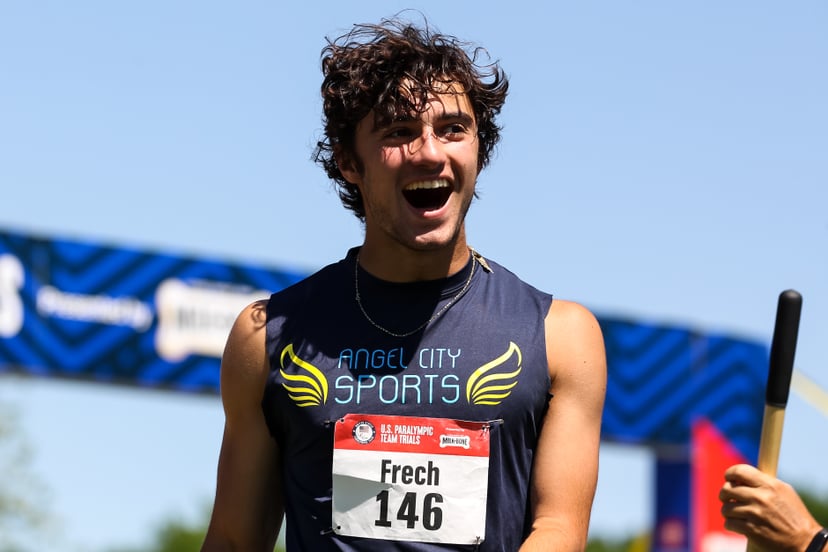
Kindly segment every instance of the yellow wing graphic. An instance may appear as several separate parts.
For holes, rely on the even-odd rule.
[[[288,395],[299,407],[316,406],[326,403],[328,394],[328,383],[324,375],[319,369],[295,355],[292,343],[288,344],[282,351],[280,359],[281,366],[280,373],[284,379],[294,385],[283,383],[283,387],[288,391]],[[289,361],[308,374],[288,374],[284,369],[286,365],[285,358],[289,356]]]
[[[522,369],[522,355],[520,349],[514,342],[510,342],[509,346],[506,352],[493,360],[485,364],[473,372],[467,381],[466,390],[467,399],[470,404],[481,405],[497,405],[510,395],[511,391],[518,383],[517,378]],[[514,356],[516,369],[508,372],[500,371],[492,371],[498,368],[508,368],[504,365]]]

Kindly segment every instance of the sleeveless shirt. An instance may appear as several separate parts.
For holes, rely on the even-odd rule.
[[[317,551],[426,551],[449,550],[517,551],[530,528],[529,490],[534,451],[550,397],[544,321],[553,297],[532,287],[495,262],[472,259],[459,273],[437,281],[390,283],[371,276],[357,265],[357,248],[353,248],[344,259],[271,296],[267,309],[266,345],[271,367],[262,403],[265,420],[280,450],[286,522],[286,550]],[[349,413],[415,416],[475,421],[495,421],[491,429],[485,540],[476,546],[378,540],[338,535],[332,531],[332,474],[334,421]],[[473,372],[498,359],[492,370],[503,375],[512,386],[502,399],[477,401],[468,389]],[[421,330],[405,337],[391,336],[377,325],[401,335],[421,325],[461,292],[468,281],[466,292]],[[312,395],[296,393],[297,381],[311,382]],[[358,269],[360,302],[373,323],[362,313],[354,295]]]

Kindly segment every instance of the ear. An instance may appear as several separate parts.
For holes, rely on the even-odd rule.
[[[338,168],[345,180],[352,184],[357,185],[361,184],[362,176],[357,163],[351,154],[347,153],[340,147],[336,147],[334,153],[335,160]]]

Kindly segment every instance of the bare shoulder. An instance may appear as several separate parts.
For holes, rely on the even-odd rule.
[[[570,322],[597,323],[597,320],[593,313],[581,304],[573,301],[565,300],[556,298],[552,302],[547,317],[547,323],[551,320],[557,320],[562,319]]]
[[[546,338],[550,375],[553,379],[576,371],[581,377],[590,377],[603,381],[606,377],[606,360],[603,335],[598,321],[592,312],[579,303],[557,299],[552,302],[546,318]]]
[[[265,336],[266,330],[266,312],[267,300],[261,300],[252,303],[243,309],[237,317],[227,339],[221,363],[221,394],[226,406],[238,400],[246,402],[250,394],[256,395],[260,394],[265,384],[269,369],[266,352]]]
[[[555,299],[552,303],[546,317],[546,328],[547,342],[561,346],[568,342],[571,346],[584,346],[591,347],[600,346],[603,350],[603,337],[599,323],[593,313],[581,304],[571,301]]]

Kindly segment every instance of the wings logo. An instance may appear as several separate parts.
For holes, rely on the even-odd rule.
[[[288,344],[282,351],[280,359],[281,368],[280,373],[291,385],[287,383],[281,384],[288,391],[288,395],[299,407],[318,406],[327,402],[328,392],[328,382],[324,375],[319,369],[295,355],[292,344]],[[298,366],[302,373],[292,374],[285,372],[286,362],[288,356],[288,362]]]
[[[480,367],[471,374],[466,385],[466,396],[469,403],[477,405],[498,405],[511,394],[511,390],[518,384],[517,377],[522,369],[522,355],[520,349],[514,342],[510,342],[508,349],[505,353]],[[503,371],[504,369],[508,370],[512,365],[517,367],[511,371]]]

